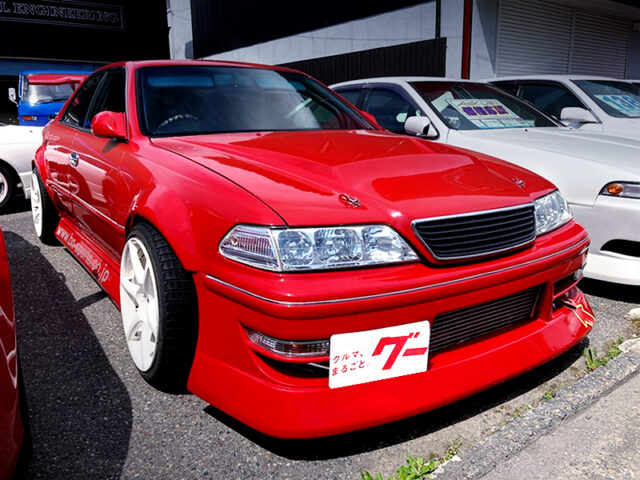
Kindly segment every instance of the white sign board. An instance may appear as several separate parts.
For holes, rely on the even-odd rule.
[[[329,388],[338,388],[423,372],[427,370],[430,329],[429,320],[373,330],[333,335],[330,340],[330,361]]]
[[[534,126],[533,121],[523,119],[512,111],[499,101],[494,99],[448,99],[447,102],[466,118],[480,129],[499,128],[528,127]]]

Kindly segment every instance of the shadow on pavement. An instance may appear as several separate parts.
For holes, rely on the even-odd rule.
[[[132,426],[132,406],[127,390],[111,366],[81,308],[104,297],[93,294],[77,302],[65,285],[64,278],[54,269],[37,248],[15,233],[6,230],[4,234],[9,255],[18,330],[18,346],[22,363],[34,446],[30,474],[31,478],[72,479],[103,478],[120,478],[127,455]]]
[[[612,300],[635,304],[640,304],[640,286],[624,285],[603,281],[584,278],[578,286],[587,294],[606,298]]]
[[[29,211],[31,207],[30,204],[30,200],[28,200],[23,197],[18,197],[11,200],[7,206],[0,211],[1,216],[2,215],[15,213]]]
[[[458,423],[478,414],[492,409],[541,385],[569,368],[582,354],[583,350],[589,343],[588,336],[574,347],[550,362],[511,380],[465,399],[439,409],[386,425],[348,434],[318,439],[302,440],[282,440],[265,435],[250,428],[225,414],[211,405],[205,408],[205,412],[263,448],[277,455],[293,460],[323,460],[348,456],[375,450],[404,442],[430,434],[450,425]]]

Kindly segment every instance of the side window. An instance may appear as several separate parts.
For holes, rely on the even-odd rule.
[[[557,119],[560,119],[560,114],[563,108],[568,107],[578,107],[585,108],[581,101],[573,94],[566,89],[560,86],[551,84],[525,84],[520,84],[519,96],[533,104],[541,110]]]
[[[352,89],[348,90],[337,90],[337,93],[340,95],[353,105],[357,107],[358,107],[358,100],[362,91],[361,89]]]
[[[423,114],[406,99],[398,93],[392,90],[384,88],[373,88],[370,89],[363,106],[364,110],[374,115],[379,124],[384,128],[395,133],[405,133],[404,126],[407,117],[412,116],[419,116]]]
[[[85,127],[90,127],[91,121],[96,114],[105,111],[110,111],[118,113],[125,113],[125,91],[126,75],[125,70],[118,68],[106,72],[104,78],[100,84],[98,89],[91,104],[89,113],[86,117],[85,122]]]
[[[75,127],[84,127],[85,123],[85,119],[94,94],[103,76],[104,72],[99,72],[90,76],[74,95],[66,110],[62,119],[62,122]]]

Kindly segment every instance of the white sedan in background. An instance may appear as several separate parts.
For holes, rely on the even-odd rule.
[[[461,80],[421,77],[387,77],[344,82],[331,87],[357,107],[373,115],[381,126],[396,133],[408,133],[439,142],[472,150],[503,159],[531,170],[553,181],[567,199],[576,218],[590,233],[592,242],[585,272],[586,277],[632,285],[640,285],[640,141],[569,129],[527,103],[489,84]]]
[[[629,81],[603,77],[568,75],[541,75],[535,76],[505,77],[488,81],[530,102],[540,109],[569,126],[586,131],[598,132],[640,140],[640,93],[637,86]]]
[[[31,163],[36,149],[42,142],[42,133],[43,127],[36,127],[0,124],[0,210],[11,202],[19,193],[23,193],[27,200],[30,196]]]

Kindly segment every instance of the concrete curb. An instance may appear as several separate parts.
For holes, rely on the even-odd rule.
[[[459,459],[454,457],[456,461],[447,462],[437,473],[438,480],[459,479],[477,479],[489,473],[499,464],[513,456],[540,437],[557,427],[560,423],[584,409],[629,379],[640,371],[640,339],[631,339],[619,346],[623,353],[613,359],[606,365],[585,376],[572,385],[557,392],[554,398],[544,402],[521,417],[515,419],[501,429],[459,455]]]

